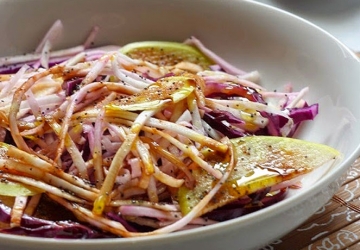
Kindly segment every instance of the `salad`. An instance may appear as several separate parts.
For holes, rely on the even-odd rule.
[[[292,137],[302,122],[314,119],[318,112],[318,104],[309,104],[303,99],[309,88],[294,91],[289,84],[281,91],[269,91],[260,85],[260,75],[257,71],[245,72],[230,64],[210,50],[197,38],[191,37],[183,43],[167,42],[137,42],[122,46],[91,47],[98,28],[93,30],[83,45],[53,52],[52,47],[62,27],[61,21],[56,21],[33,53],[17,56],[0,58],[0,201],[0,233],[57,238],[83,238],[130,237],[168,233],[211,224],[238,217],[270,205],[284,198],[289,187],[299,187],[298,176],[311,171],[299,161],[296,166],[258,167],[259,153],[253,153],[249,147],[257,145],[260,152],[271,152],[265,158],[283,152],[278,147],[285,137]]]

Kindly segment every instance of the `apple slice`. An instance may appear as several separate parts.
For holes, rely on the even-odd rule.
[[[141,59],[152,63],[161,66],[173,66],[181,62],[188,62],[196,64],[200,66],[204,69],[207,69],[212,63],[210,59],[209,59],[197,49],[195,47],[182,43],[162,41],[142,41],[138,42],[130,43],[122,47],[120,51],[130,57],[136,59]]]
[[[210,201],[202,210],[200,215],[232,202],[242,197],[293,179],[309,172],[325,164],[342,158],[342,154],[333,148],[325,145],[292,138],[269,136],[248,136],[231,140],[235,150],[236,165],[230,176],[220,189]],[[213,187],[218,180],[201,169],[197,168],[192,172],[197,182],[193,190],[186,187],[181,187],[178,192],[178,197],[181,210],[183,214],[189,213]],[[220,164],[212,164],[220,169],[226,167],[226,163]]]

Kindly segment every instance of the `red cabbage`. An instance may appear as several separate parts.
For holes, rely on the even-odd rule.
[[[230,99],[233,97],[242,97],[246,98],[251,101],[262,103],[266,103],[265,102],[262,97],[261,94],[254,89],[250,87],[246,87],[241,85],[235,84],[228,84],[213,82],[206,82],[206,87],[204,91],[205,96],[211,98],[215,98]]]
[[[58,221],[56,222],[37,218],[26,215],[23,215],[21,222],[21,225],[17,227],[0,229],[0,233],[18,235],[23,235],[37,237],[53,238],[72,239],[80,239],[103,238],[109,238],[118,237],[111,234],[96,230],[88,226],[76,222],[68,221]],[[2,203],[0,201],[0,222],[6,223],[10,223],[10,213],[11,209]]]
[[[74,78],[76,79],[71,79],[64,82],[62,86],[62,87],[65,91],[66,96],[69,96],[73,94],[77,89],[80,83],[82,82],[83,78]]]
[[[318,113],[318,110],[319,106],[317,103],[309,106],[307,104],[305,107],[299,108],[294,108],[290,109],[290,111],[289,116],[293,119],[294,123],[294,124],[298,124],[306,120],[313,120]]]
[[[236,218],[259,210],[272,205],[284,199],[287,193],[287,189],[283,189],[278,192],[272,196],[266,196],[270,189],[265,189],[257,192],[251,195],[246,198],[242,198],[232,203],[217,209],[210,212],[205,215],[208,219],[219,221],[224,221]]]
[[[214,129],[220,132],[224,135],[230,138],[235,138],[244,136],[248,134],[245,130],[240,127],[245,124],[245,122],[237,117],[236,117],[230,113],[225,111],[217,111],[213,110],[215,111],[206,112],[203,117],[203,120],[207,123]],[[223,122],[225,121],[230,124],[231,125],[229,125]]]

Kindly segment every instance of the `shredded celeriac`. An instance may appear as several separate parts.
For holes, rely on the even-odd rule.
[[[228,116],[217,125],[227,127],[234,135],[264,133],[290,137],[297,125],[291,116],[290,109],[304,108],[307,104],[303,100],[307,87],[298,92],[272,92],[259,85],[259,72],[245,72],[228,63],[207,48],[195,36],[184,42],[196,47],[216,64],[221,70],[204,69],[197,65],[182,62],[172,66],[159,66],[140,59],[134,59],[120,52],[117,46],[89,48],[99,30],[96,26],[82,46],[56,51],[50,51],[63,25],[58,20],[48,32],[33,54],[0,59],[0,66],[23,64],[15,74],[0,74],[0,126],[11,135],[13,146],[3,139],[0,145],[1,156],[0,165],[0,178],[36,188],[35,194],[31,197],[17,196],[11,214],[11,227],[18,226],[22,213],[33,213],[43,193],[72,212],[78,219],[102,230],[124,237],[160,234],[216,223],[201,217],[201,212],[229,177],[235,165],[234,149],[226,133],[212,124],[219,119],[215,115]],[[183,186],[190,188],[197,184],[191,171],[200,168],[215,179],[212,190],[203,196],[200,202],[186,214],[182,213],[177,200],[177,189]],[[107,216],[108,212],[114,212],[134,223],[149,226],[155,230],[145,232],[131,232],[122,223]],[[276,132],[271,121],[273,114],[285,120]],[[210,154],[218,157],[224,164],[220,166],[208,160]],[[246,91],[245,96],[234,96],[233,90]],[[232,96],[228,99],[218,98],[223,95]],[[58,61],[54,66],[50,66],[52,60]]]

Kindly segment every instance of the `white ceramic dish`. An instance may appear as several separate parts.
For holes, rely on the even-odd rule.
[[[303,222],[328,201],[341,185],[342,176],[360,154],[360,97],[360,65],[358,59],[342,44],[325,32],[306,21],[284,12],[252,1],[228,0],[230,1],[204,0],[155,0],[149,1],[137,0],[0,0],[0,56],[32,51],[51,24],[57,19],[61,19],[65,27],[63,41],[58,47],[72,46],[81,43],[92,26],[99,25],[100,31],[96,44],[124,44],[128,42],[140,40],[172,40],[181,41],[192,35],[198,37],[210,48],[236,65],[246,70],[257,70],[261,73],[263,85],[270,89],[278,88],[290,80],[297,89],[310,85],[310,93],[306,98],[311,102],[320,102],[320,113],[316,121],[303,126],[298,136],[304,139],[328,144],[343,152],[345,160],[333,168],[313,184],[317,176],[312,175],[304,179],[306,186],[289,195],[285,200],[268,208],[243,217],[215,225],[166,235],[142,238],[95,240],[54,240],[4,235],[0,234],[0,249],[88,249],[127,249],[131,250],[148,249],[208,249],[256,249],[280,237],[293,229]]]
[[[332,0],[325,1],[319,0],[292,1],[286,0],[256,0],[256,1],[280,8],[300,16],[312,22],[330,33],[351,49],[356,51],[360,51],[360,33],[355,31],[360,24],[360,2],[357,0],[346,0],[342,1]]]

